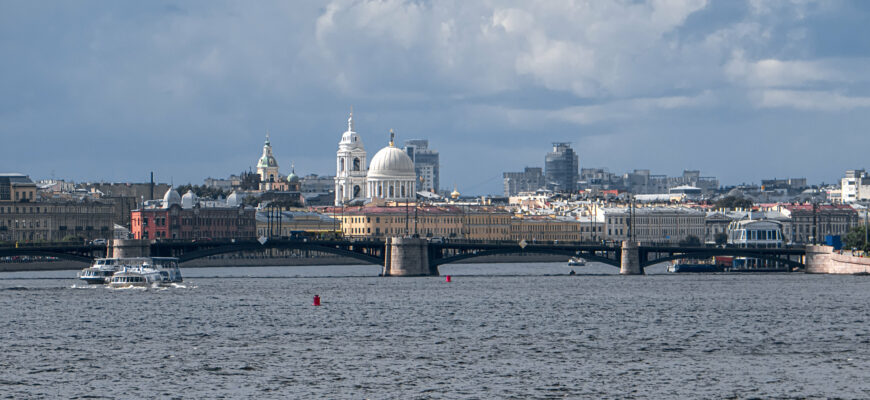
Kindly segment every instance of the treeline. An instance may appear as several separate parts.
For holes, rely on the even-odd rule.
[[[180,195],[184,196],[183,195],[189,191],[194,191],[192,192],[201,198],[206,198],[217,199],[222,197],[225,198],[232,192],[226,191],[220,188],[216,187],[210,187],[203,185],[196,185],[186,184],[177,187],[176,189]]]

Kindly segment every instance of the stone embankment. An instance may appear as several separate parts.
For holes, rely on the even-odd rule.
[[[806,268],[806,273],[823,274],[870,274],[870,257],[865,257],[853,256],[851,251],[844,251],[840,252],[836,251],[830,246],[823,246],[807,245]]]

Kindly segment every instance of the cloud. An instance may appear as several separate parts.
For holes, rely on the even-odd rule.
[[[840,111],[847,111],[858,108],[866,108],[870,107],[870,97],[846,96],[836,92],[816,91],[778,90],[764,90],[757,94],[757,103],[759,107],[766,108],[794,108],[806,111],[823,111],[827,112]]]
[[[153,2],[80,3],[47,7],[26,3],[9,3],[0,14],[0,36],[17,40],[0,41],[0,91],[10,94],[0,99],[0,132],[13,150],[4,161],[10,168],[44,175],[51,164],[75,177],[97,178],[107,162],[118,176],[140,176],[148,164],[171,170],[178,181],[238,172],[257,160],[262,133],[269,127],[282,167],[297,159],[297,172],[334,173],[334,152],[350,105],[357,110],[358,127],[374,151],[390,127],[409,136],[429,138],[442,155],[442,181],[483,181],[474,175],[497,176],[518,159],[554,139],[574,141],[582,150],[590,137],[595,153],[618,155],[601,159],[613,169],[664,166],[663,156],[635,166],[654,146],[658,154],[718,144],[713,134],[735,142],[761,140],[776,144],[777,127],[799,120],[805,123],[789,128],[813,142],[815,117],[842,133],[867,124],[863,115],[833,111],[865,109],[870,92],[867,9],[863,2],[715,1],[559,1],[541,0],[465,1],[338,0],[319,3],[262,0],[254,4],[229,2],[185,3],[172,9]],[[468,154],[488,145],[499,152],[481,152],[476,168],[468,168]],[[757,174],[763,169],[740,165],[725,170],[728,175]],[[804,169],[804,161],[781,160],[781,165]],[[626,147],[625,137],[646,139]],[[835,166],[813,166],[813,171],[830,170]],[[105,160],[88,168],[88,160]]]

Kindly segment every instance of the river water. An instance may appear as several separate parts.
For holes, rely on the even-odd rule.
[[[593,263],[568,277],[564,264],[487,264],[442,266],[442,274],[453,275],[450,284],[442,277],[408,278],[378,278],[378,266],[279,267],[184,269],[185,284],[170,289],[114,290],[77,283],[73,271],[0,274],[0,398],[349,398],[353,399],[474,398],[802,398],[811,397],[870,398],[870,277],[787,274],[666,274],[661,266],[649,269],[647,276],[617,276],[613,267]],[[322,297],[322,307],[310,306],[315,293]]]

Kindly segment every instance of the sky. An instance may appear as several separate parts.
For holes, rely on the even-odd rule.
[[[771,178],[806,177],[810,183],[836,182],[847,169],[870,167],[870,23],[870,1],[751,0],[553,1],[517,0],[355,1],[83,1],[69,2],[0,0],[0,172],[21,172],[35,179],[54,178],[78,181],[147,181],[151,170],[160,182],[201,184],[205,177],[224,177],[255,167],[267,129],[282,173],[335,175],[335,153],[350,110],[370,157],[389,142],[389,129],[396,131],[398,141],[423,137],[441,154],[441,187],[469,194],[502,193],[502,173],[542,165],[552,142],[571,142],[583,167],[607,168],[617,174],[640,168],[673,176],[694,168],[728,186]]]

